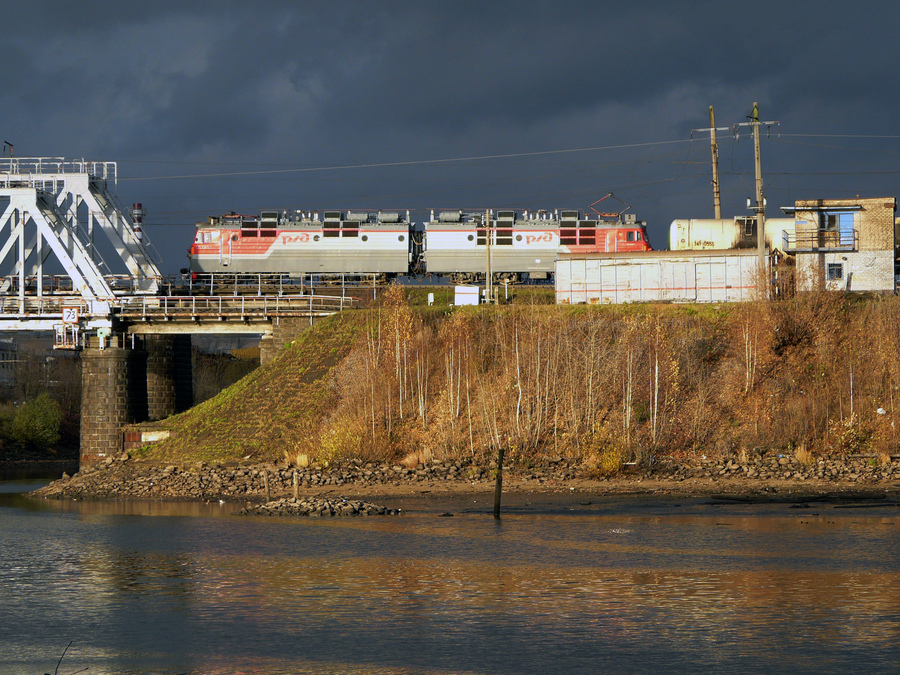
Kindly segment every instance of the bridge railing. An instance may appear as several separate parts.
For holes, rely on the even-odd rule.
[[[167,296],[139,296],[117,297],[111,304],[112,314],[127,318],[174,320],[174,319],[232,317],[261,318],[271,316],[303,316],[327,314],[358,306],[358,300],[348,297],[313,295],[292,296],[252,296],[246,297],[212,296],[179,297]],[[0,296],[0,316],[8,316],[36,318],[61,317],[64,309],[76,309],[79,317],[89,316],[89,308],[86,302],[76,296],[52,296],[46,297],[28,296],[23,299],[15,296]]]
[[[166,295],[179,296],[207,295],[211,294],[238,297],[242,295],[269,296],[307,296],[311,294],[318,297],[318,288],[339,289],[343,291],[376,289],[380,287],[376,280],[366,279],[364,275],[354,275],[363,278],[349,283],[337,285],[316,284],[316,275],[304,275],[297,277],[286,274],[264,274],[223,275],[196,275],[199,279],[193,279],[191,274],[144,277],[149,281],[155,281],[158,288]],[[29,274],[24,277],[24,295],[52,294],[67,295],[79,295],[69,275],[52,273],[40,275]],[[140,293],[141,282],[128,274],[103,274],[103,278],[116,295],[127,295]],[[0,274],[0,295],[19,294],[21,282],[19,274]]]
[[[156,318],[169,319],[235,317],[300,316],[331,313],[355,307],[359,304],[355,298],[318,295],[300,295],[296,296],[194,296],[186,297],[164,296],[147,296],[120,298],[113,304],[114,312],[125,318]]]
[[[44,295],[65,295],[80,296],[76,289],[70,276],[61,274],[29,275],[24,278],[24,289],[20,288],[21,284],[19,276],[14,274],[0,276],[0,295],[18,295],[21,290],[23,295],[29,296]],[[140,292],[140,281],[131,276],[126,274],[102,275],[115,295],[127,295]],[[156,281],[158,288],[172,288],[172,277],[160,276],[158,277],[148,277],[148,281]]]
[[[117,167],[116,162],[92,161],[81,159],[67,159],[63,157],[5,157],[0,159],[0,181],[9,180],[11,176],[21,177],[34,175],[34,179],[43,182],[45,175],[60,174],[86,173],[91,176],[115,182],[117,175]]]
[[[79,297],[71,296],[49,297],[27,297],[23,299],[13,296],[0,296],[0,315],[7,316],[19,316],[36,317],[61,316],[64,308],[74,308],[78,310],[80,315],[84,315],[87,310],[87,303]]]

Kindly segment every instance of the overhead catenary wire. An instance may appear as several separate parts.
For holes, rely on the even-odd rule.
[[[207,173],[119,178],[119,182],[226,177],[298,173],[409,166],[463,162],[530,157],[634,148],[691,143],[691,139],[672,140],[601,146],[499,154],[416,160],[308,167],[301,167],[244,171]]]
[[[849,138],[872,139],[900,139],[900,135],[878,135],[856,134],[812,134],[780,133],[779,135],[783,137],[830,138]]]
[[[339,172],[372,168],[450,165],[458,163],[564,156],[573,154],[659,147],[670,147],[668,151],[645,153],[639,158],[604,157],[592,167],[579,166],[555,171],[541,171],[539,175],[494,177],[486,181],[468,181],[464,184],[433,186],[423,191],[405,191],[401,194],[379,195],[382,199],[405,200],[444,193],[446,198],[449,194],[498,186],[519,184],[586,173],[601,167],[632,165],[633,169],[616,176],[614,184],[604,184],[603,189],[618,192],[692,180],[705,177],[705,173],[688,170],[688,165],[704,166],[705,161],[693,161],[694,143],[703,143],[704,139],[684,138],[666,140],[508,153],[501,153],[440,158],[321,166],[294,166],[274,163],[242,164],[245,168],[255,166],[261,168],[231,171],[219,171],[136,177],[119,177],[119,181],[131,183],[187,179],[209,179],[301,174],[308,176],[316,175],[315,180],[347,180],[334,174]],[[881,140],[900,139],[900,135],[782,133],[769,139],[783,144],[816,147],[817,143],[804,143],[801,139],[824,139]],[[787,171],[771,169],[766,173],[774,179],[796,176],[897,176],[900,171],[871,169],[850,170],[846,167],[836,171]],[[591,196],[583,186],[574,190],[546,190],[528,191],[529,199],[570,199]],[[667,178],[646,176],[635,165],[657,164],[661,161],[682,166],[678,174]],[[119,164],[145,164],[234,166],[234,163],[126,160]],[[736,168],[735,146],[739,142],[733,138],[731,145],[730,170],[724,170],[722,175],[743,180],[748,174]],[[829,148],[839,147],[869,152],[897,153],[885,147],[874,149],[853,144],[837,145],[823,143],[820,147]],[[204,213],[208,210],[178,210],[156,213],[157,217],[166,220],[193,213]],[[503,204],[492,205],[513,208],[516,197],[508,195]],[[372,196],[368,194],[358,196],[366,200]],[[679,149],[686,143],[686,150]],[[326,177],[331,172],[334,178]],[[168,224],[157,221],[157,225]]]

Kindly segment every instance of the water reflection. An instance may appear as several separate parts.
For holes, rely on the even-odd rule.
[[[695,506],[686,514],[664,506],[651,513],[614,505],[575,515],[513,515],[496,524],[489,515],[467,512],[446,520],[427,513],[395,518],[300,520],[231,517],[216,505],[68,503],[28,511],[10,507],[0,510],[0,672],[51,672],[60,651],[47,648],[75,640],[67,672],[88,666],[93,673],[133,672],[410,673],[678,672],[742,670],[828,672],[846,669],[889,672],[900,653],[900,563],[897,520],[885,513],[849,514],[728,509]]]

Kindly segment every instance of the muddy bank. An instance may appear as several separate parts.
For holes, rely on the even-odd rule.
[[[119,459],[84,469],[72,476],[67,474],[33,494],[48,499],[125,499],[223,500],[229,502],[266,502],[288,497],[339,495],[346,498],[420,496],[437,499],[441,495],[489,493],[493,489],[496,466],[481,466],[467,461],[435,462],[410,468],[399,464],[380,464],[351,461],[326,466],[294,467],[284,464],[259,464],[239,466],[167,465],[138,462],[123,454]],[[823,458],[811,463],[800,463],[796,458],[770,454],[742,461],[731,459],[722,461],[700,458],[686,462],[660,461],[649,467],[626,467],[623,472],[611,478],[593,476],[577,459],[553,458],[528,466],[504,467],[504,490],[507,494],[565,492],[615,494],[756,495],[763,499],[794,495],[809,496],[846,493],[872,493],[897,498],[900,494],[900,463],[897,459],[887,462],[868,457]]]

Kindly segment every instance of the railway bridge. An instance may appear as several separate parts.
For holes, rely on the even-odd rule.
[[[190,407],[192,400],[190,335],[197,334],[261,334],[261,360],[272,358],[282,331],[353,306],[355,299],[316,294],[310,286],[262,287],[250,295],[199,295],[192,287],[175,284],[160,273],[153,247],[143,229],[143,211],[139,203],[128,212],[116,201],[117,164],[58,158],[1,158],[0,163],[0,332],[34,331],[52,333],[55,349],[80,351],[82,367],[81,461],[89,464],[121,453],[123,427],[129,423],[160,419]]]

